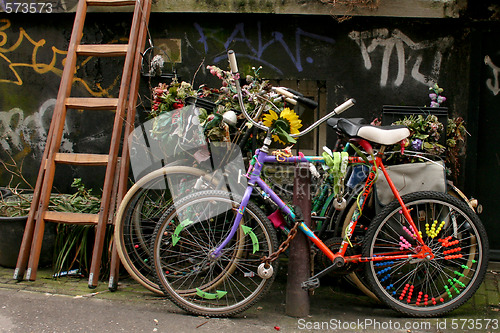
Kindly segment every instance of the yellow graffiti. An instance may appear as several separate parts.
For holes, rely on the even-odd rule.
[[[8,83],[22,86],[24,82],[19,72],[19,68],[32,68],[37,74],[45,74],[51,72],[59,76],[62,76],[64,65],[66,59],[67,51],[61,50],[54,46],[51,47],[52,57],[48,63],[40,62],[38,58],[40,49],[41,51],[47,42],[44,38],[37,41],[30,37],[23,27],[19,27],[19,36],[16,42],[9,47],[5,47],[8,41],[8,37],[5,31],[11,27],[11,22],[7,19],[0,19],[0,58],[6,61],[11,72],[14,78],[3,77],[0,72],[0,83]],[[73,83],[77,83],[83,86],[85,90],[95,97],[110,97],[110,91],[119,84],[120,77],[118,75],[108,87],[103,87],[97,83],[94,85],[97,89],[93,88],[82,78],[76,76],[76,72],[83,66],[90,61],[93,57],[87,57],[81,60],[81,63],[76,65],[75,74],[73,79]],[[14,62],[10,60],[9,56],[21,46],[25,41],[33,46],[31,57],[31,62]]]

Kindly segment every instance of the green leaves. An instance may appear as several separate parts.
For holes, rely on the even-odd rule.
[[[220,124],[222,120],[222,115],[217,113],[214,113],[212,119],[208,121],[205,125],[205,129],[208,130],[209,130]]]
[[[290,130],[290,125],[287,120],[282,118],[278,118],[274,123],[273,130],[272,128],[273,134],[274,134],[278,136],[281,141],[286,142],[293,144],[297,142],[295,138],[294,138],[289,134]]]

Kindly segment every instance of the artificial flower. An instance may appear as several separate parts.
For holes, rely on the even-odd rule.
[[[431,99],[430,107],[440,107],[440,103],[441,104],[446,101],[446,97],[439,95],[445,90],[441,88],[436,84],[435,84],[431,87],[428,89],[434,92],[429,94],[429,98]]]
[[[411,144],[412,148],[416,151],[420,151],[422,148],[423,142],[422,140],[417,138],[417,139],[412,140]]]
[[[278,115],[275,111],[271,110],[264,116],[263,120],[263,124],[271,129],[273,133],[273,137],[274,141],[279,142],[283,144],[290,143],[294,143],[297,141],[289,134],[298,134],[299,130],[298,129],[302,127],[302,123],[298,116],[294,111],[289,108],[285,108]]]

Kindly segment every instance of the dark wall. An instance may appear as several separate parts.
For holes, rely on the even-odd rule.
[[[380,115],[383,104],[407,105],[428,105],[427,86],[436,81],[444,88],[451,111],[464,115],[467,108],[469,44],[467,30],[454,20],[430,20],[355,18],[341,24],[328,16],[228,15],[203,15],[151,14],[150,29],[153,40],[172,39],[180,41],[182,62],[174,64],[182,80],[191,81],[195,73],[194,86],[210,81],[215,87],[219,84],[207,73],[205,66],[209,64],[225,66],[225,50],[230,47],[237,52],[241,68],[247,70],[252,66],[263,66],[262,77],[276,79],[303,79],[320,80],[326,82],[328,110],[351,96],[358,101],[357,107],[349,111],[350,116],[363,116],[370,120]],[[31,181],[37,171],[48,129],[48,124],[56,95],[73,21],[73,14],[0,14],[0,78],[1,148],[11,154],[19,162],[25,157],[24,172]],[[82,57],[79,61],[73,91],[73,96],[116,96],[119,79],[120,64],[114,60]],[[102,114],[95,120],[88,119],[85,114],[74,112],[68,116],[68,124],[63,141],[63,150],[79,152],[105,147],[109,129],[103,126],[108,115]],[[88,14],[83,42],[116,43],[127,37],[130,15],[117,14]],[[141,91],[144,102],[149,96],[148,87],[146,83]],[[1,171],[2,182],[6,182],[9,176]],[[7,133],[7,126],[14,131]]]
[[[229,48],[236,50],[241,70],[263,65],[261,76],[272,79],[320,80],[326,84],[328,110],[352,96],[358,101],[356,107],[348,111],[348,116],[363,116],[369,120],[380,116],[383,104],[424,106],[429,104],[428,87],[436,82],[442,87],[451,113],[471,119],[471,133],[478,133],[476,115],[471,112],[481,100],[472,98],[474,78],[469,75],[474,42],[471,33],[470,24],[458,19],[400,19],[359,17],[340,23],[328,16],[313,16],[226,14],[166,14],[152,13],[149,27],[153,42],[180,42],[180,62],[174,65],[182,80],[193,81],[195,86],[208,82],[212,87],[220,84],[206,71],[205,66],[211,64],[226,68],[225,51]],[[8,163],[10,156],[23,167],[23,174],[32,184],[36,178],[63,67],[63,63],[73,23],[73,14],[0,14],[0,158]],[[77,152],[106,151],[112,124],[111,115],[104,112],[92,118],[77,111],[69,113],[61,150]],[[78,63],[73,92],[73,96],[117,96],[121,61],[106,59],[80,58]],[[105,14],[88,14],[84,38],[85,42],[108,43],[122,42],[127,38],[130,15],[125,13]],[[68,179],[82,175],[91,185],[101,179],[94,172],[82,171],[68,167],[65,172]],[[500,66],[497,43],[490,42],[488,53],[496,66]],[[148,107],[149,88],[146,79],[141,88],[142,111]],[[469,168],[462,173],[461,186],[470,178],[479,183],[486,180],[467,175]],[[0,167],[0,185],[9,182],[10,174]],[[487,96],[487,90],[481,91],[485,94],[483,102],[492,106],[499,96]],[[473,68],[484,69],[484,57],[476,56]],[[56,179],[55,185],[63,189],[67,181],[61,177]],[[484,39],[494,41],[500,30],[496,29]],[[485,74],[498,84],[498,72],[493,75],[485,69]],[[493,128],[496,120],[491,118],[485,129]],[[492,204],[488,200],[484,211]],[[472,192],[477,188],[468,184]]]
[[[358,101],[358,112],[369,116],[379,114],[382,104],[428,105],[427,88],[431,82],[439,82],[450,96],[449,107],[466,104],[468,61],[467,33],[453,20],[427,20],[355,18],[340,24],[330,17],[260,15],[256,16],[234,15],[210,15],[186,16],[184,21],[156,19],[160,15],[152,15],[151,27],[153,37],[180,38],[183,43],[183,63],[179,67],[181,75],[189,79],[202,60],[207,64],[225,65],[225,49],[232,48],[238,53],[243,68],[262,65],[264,77],[279,79],[310,79],[327,81],[330,87],[329,102],[331,106],[349,97],[355,97]],[[201,71],[194,82],[203,83],[205,73]],[[465,85],[456,85],[457,80],[463,80]]]
[[[468,149],[477,153],[470,156],[470,163],[474,172],[469,173],[471,188],[470,193],[478,198],[485,208],[481,218],[487,227],[491,248],[498,250],[494,253],[496,258],[500,260],[500,225],[498,221],[496,208],[499,203],[499,197],[496,189],[500,187],[500,148],[498,144],[498,132],[500,121],[500,47],[498,40],[500,25],[477,26],[476,39],[477,46],[472,54],[475,61],[475,85],[470,98],[476,100],[475,107],[471,111],[471,115],[476,118],[477,130],[477,140],[470,142],[475,145]]]

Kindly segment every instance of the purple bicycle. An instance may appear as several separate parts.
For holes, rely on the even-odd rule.
[[[272,131],[246,114],[238,81],[238,70],[234,53],[230,50],[228,55],[241,107],[248,121],[254,126],[267,132],[263,146],[257,150],[249,165],[246,177],[235,175],[238,184],[246,180],[244,193],[240,195],[228,190],[207,190],[178,198],[160,219],[153,234],[151,248],[153,272],[162,291],[177,305],[192,314],[211,316],[231,316],[246,310],[268,291],[276,275],[278,263],[276,259],[283,250],[283,243],[278,250],[278,242],[274,225],[257,205],[249,200],[254,192],[276,204],[285,218],[279,227],[288,233],[304,232],[316,247],[331,261],[331,265],[303,283],[304,290],[317,287],[321,276],[344,265],[362,263],[365,267],[365,274],[376,296],[393,309],[410,316],[438,316],[455,309],[467,301],[479,287],[485,275],[488,259],[488,243],[485,230],[478,217],[466,203],[444,193],[426,191],[400,196],[389,177],[383,163],[384,146],[395,144],[410,135],[407,127],[376,128],[369,125],[358,125],[339,120],[338,128],[369,156],[336,156],[349,165],[365,164],[370,171],[357,201],[357,207],[346,230],[346,234],[337,252],[330,250],[301,220],[300,212],[284,202],[261,177],[262,168],[265,163],[325,163],[324,156],[290,156],[277,158],[269,153]],[[385,207],[370,223],[363,242],[361,254],[347,255],[351,237],[379,171],[383,173],[396,199]],[[339,114],[354,104],[354,100],[349,100],[299,134],[291,135],[298,137],[310,131],[331,117]],[[382,146],[376,153],[372,147],[372,143]],[[224,177],[231,177],[229,168],[223,172]]]

